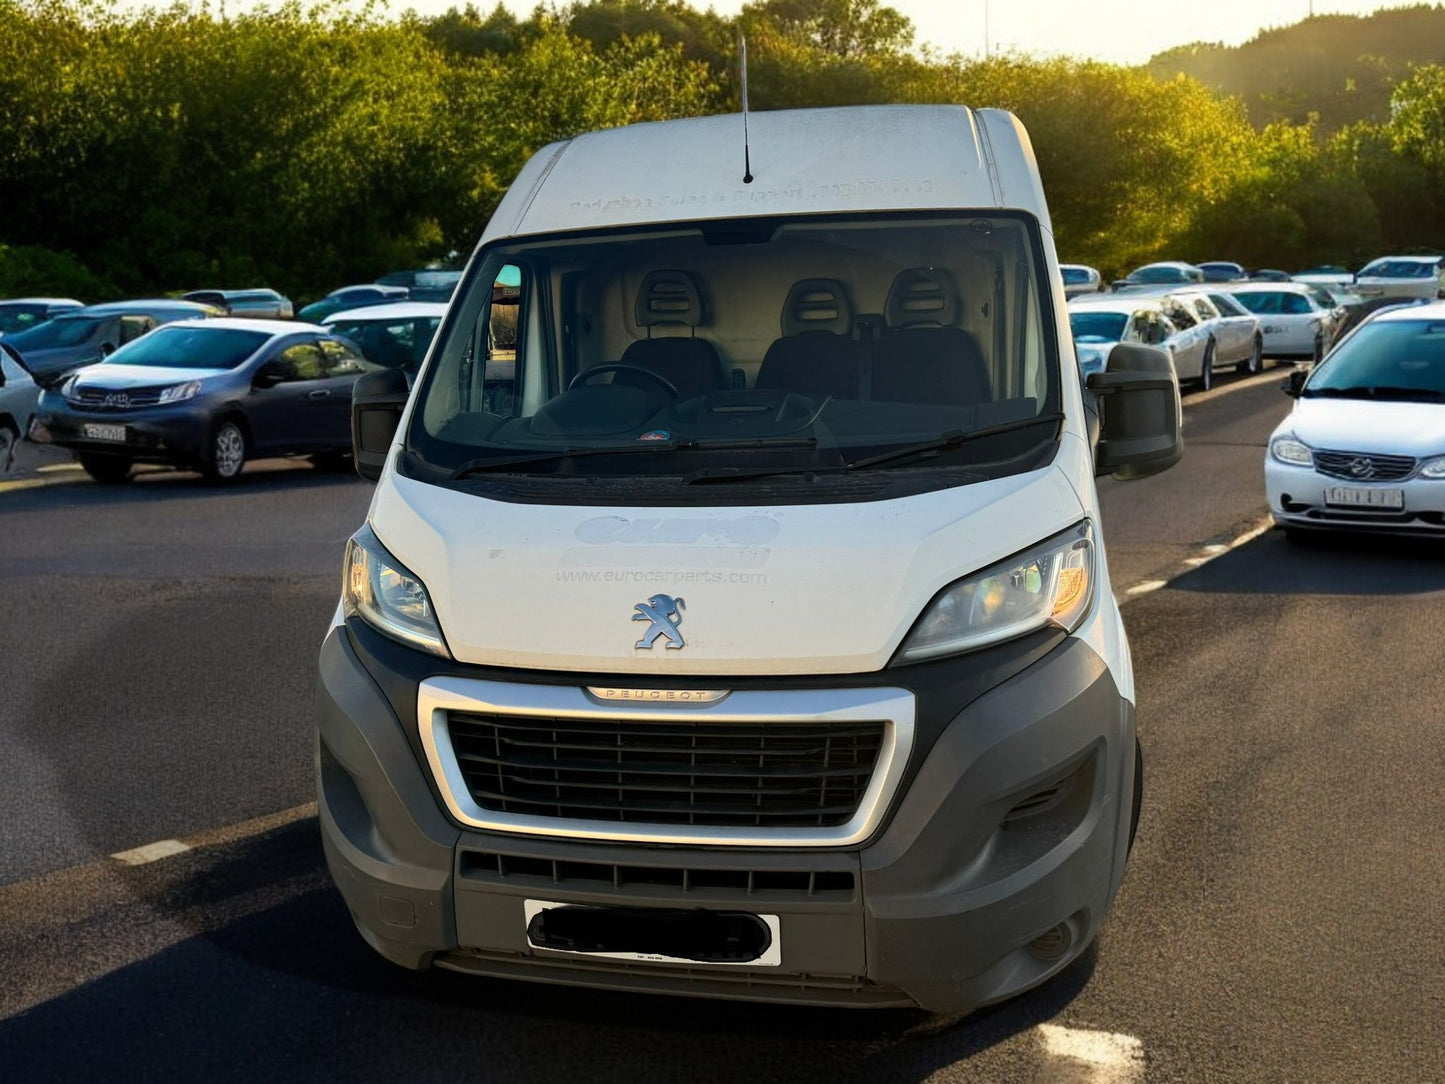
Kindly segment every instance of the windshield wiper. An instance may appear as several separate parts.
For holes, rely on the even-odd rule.
[[[1367,386],[1309,388],[1306,397],[1332,397],[1362,399],[1379,399],[1432,402],[1445,400],[1445,392],[1425,388],[1381,385]]]
[[[824,474],[847,473],[869,469],[916,456],[935,455],[968,442],[1011,432],[1046,423],[1058,423],[1064,419],[1063,413],[1058,412],[970,431],[956,430],[947,431],[930,440],[835,466],[821,467],[784,467],[724,473],[707,470],[696,472],[685,479],[685,484],[741,481],[790,474]]]
[[[707,441],[695,440],[644,442],[626,445],[573,448],[508,458],[486,457],[471,460],[453,471],[450,480],[458,480],[479,474],[505,470],[510,467],[600,455],[673,452],[687,450],[721,450],[784,447],[814,447],[817,443],[817,437],[797,438],[785,437]]]

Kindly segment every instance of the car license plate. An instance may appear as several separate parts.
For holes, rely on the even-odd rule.
[[[1384,489],[1353,487],[1330,487],[1325,490],[1325,503],[1328,505],[1396,510],[1404,509],[1404,494],[1402,489]]]
[[[530,947],[550,951],[573,952],[590,956],[622,960],[682,964],[690,967],[709,966],[780,967],[782,963],[780,944],[780,923],[777,915],[747,915],[746,919],[763,922],[767,929],[767,943],[761,954],[747,960],[700,959],[696,957],[670,954],[663,951],[616,951],[605,948],[563,948],[556,944],[540,944],[533,938],[534,920],[540,914],[558,909],[583,910],[580,905],[525,899],[524,904],[524,917],[527,929],[527,940]],[[635,914],[643,909],[623,908]],[[584,908],[600,911],[605,908]]]
[[[87,423],[83,425],[83,434],[87,439],[122,442],[126,440],[126,427],[122,425],[114,425]]]

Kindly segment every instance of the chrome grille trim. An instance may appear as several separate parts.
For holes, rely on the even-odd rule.
[[[528,685],[439,676],[422,681],[418,691],[418,725],[428,764],[449,812],[458,822],[473,828],[556,838],[647,843],[784,848],[849,846],[863,842],[877,830],[900,784],[914,741],[915,704],[913,694],[899,687],[735,692],[716,704],[676,706],[598,703],[579,687]],[[841,825],[822,827],[754,828],[589,820],[501,813],[483,809],[472,797],[454,751],[448,726],[448,711],[510,715],[525,718],[568,717],[582,719],[765,725],[770,722],[885,722],[883,736],[871,777],[853,817]]]
[[[1351,451],[1321,450],[1314,452],[1315,469],[1318,473],[1342,480],[1361,483],[1398,481],[1407,478],[1416,469],[1416,461],[1413,457]],[[1365,474],[1354,473],[1352,465],[1367,460],[1371,471]]]

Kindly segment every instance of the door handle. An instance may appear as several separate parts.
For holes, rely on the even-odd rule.
[[[319,400],[329,397],[331,393],[329,389],[316,389],[308,392],[308,399],[313,400]]]

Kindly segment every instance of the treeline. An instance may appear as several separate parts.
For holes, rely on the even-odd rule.
[[[1062,255],[1116,273],[1158,257],[1235,259],[1258,267],[1360,262],[1382,252],[1445,247],[1445,68],[1419,67],[1394,84],[1386,117],[1325,131],[1314,122],[1252,126],[1244,103],[1189,77],[1157,78],[1144,68],[1012,55],[973,61],[918,47],[909,20],[877,0],[758,0],[730,19],[672,0],[598,0],[517,19],[503,9],[461,8],[433,18],[352,13],[339,7],[286,8],[237,16],[181,7],[139,12],[63,0],[0,0],[0,296],[48,291],[98,297],[215,285],[270,284],[303,302],[333,286],[469,251],[516,170],[541,145],[587,129],[737,109],[736,34],[748,35],[750,105],[755,109],[889,102],[940,102],[1008,107],[1019,114],[1034,136]]]

